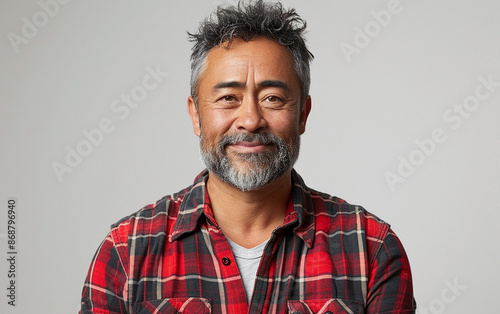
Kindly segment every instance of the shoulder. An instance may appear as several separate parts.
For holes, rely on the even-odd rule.
[[[117,222],[111,225],[111,236],[115,245],[126,245],[130,237],[157,237],[161,235],[165,236],[171,228],[169,228],[177,218],[179,208],[188,189],[184,189],[176,193],[165,196],[153,203],[146,205],[139,210],[121,219]]]
[[[389,224],[360,205],[352,204],[338,197],[331,196],[328,194],[311,190],[311,198],[314,210],[314,218],[316,229],[316,235],[327,235],[328,241],[334,247],[341,246],[353,252],[366,252],[368,264],[373,264],[377,256],[384,246],[390,246],[397,250],[403,249],[392,240],[398,241]],[[317,240],[321,241],[321,237]]]
[[[307,186],[299,174],[294,171],[292,175],[294,183],[294,188],[293,197],[295,205],[302,208],[298,215],[302,215],[305,226],[310,226],[311,222],[315,224],[316,233],[326,234],[330,235],[335,234],[341,234],[345,235],[358,233],[364,236],[368,240],[379,242],[383,241],[389,232],[390,225],[364,208],[363,206],[352,204],[339,197],[316,190]]]
[[[321,223],[327,223],[330,230],[335,229],[342,230],[343,232],[358,231],[365,233],[367,237],[379,239],[384,239],[390,229],[390,225],[386,222],[360,205],[352,204],[341,198],[311,189],[309,191],[314,211],[315,220],[319,228],[324,227]]]
[[[364,208],[363,206],[352,204],[339,197],[316,190],[307,186],[302,178],[297,172],[293,171],[292,176],[294,183],[293,199],[296,206],[302,207],[302,214],[307,225],[314,222],[317,230],[324,232],[328,234],[332,232],[350,232],[358,231],[363,233],[368,237],[373,237],[379,239],[384,239],[390,229],[390,225]]]

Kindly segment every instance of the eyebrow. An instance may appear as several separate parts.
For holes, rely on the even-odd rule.
[[[290,88],[285,82],[277,80],[266,80],[261,82],[257,85],[260,87],[275,87],[284,89],[289,92]]]
[[[213,89],[214,91],[219,89],[230,88],[235,88],[235,87],[239,88],[244,87],[244,84],[240,82],[236,81],[230,81],[226,82],[221,82],[214,86]]]
[[[282,81],[276,80],[266,80],[259,83],[258,82],[258,87],[275,87],[284,89],[287,91],[291,90],[290,89],[289,85]],[[214,91],[219,89],[230,88],[242,88],[246,85],[245,84],[237,81],[229,81],[225,82],[221,82],[214,86],[213,89]]]

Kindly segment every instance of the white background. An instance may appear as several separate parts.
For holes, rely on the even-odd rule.
[[[85,276],[93,255],[113,222],[164,196],[188,186],[203,167],[198,154],[198,143],[186,111],[186,99],[189,93],[189,56],[191,47],[185,31],[196,31],[199,22],[214,9],[217,1],[73,1],[51,8],[55,13],[49,17],[37,1],[0,1],[0,241],[0,313],[76,313]],[[312,66],[312,109],[296,168],[309,186],[359,204],[391,224],[405,246],[412,267],[415,293],[420,313],[498,313],[500,198],[500,90],[498,86],[472,110],[459,126],[445,120],[444,115],[459,117],[452,107],[475,95],[480,77],[500,82],[500,3],[496,0],[472,1],[402,0],[386,26],[379,25],[371,11],[387,10],[389,1],[289,1],[284,3],[294,7],[308,22],[308,44],[315,57]],[[96,129],[103,118],[111,119],[114,128],[71,172],[63,173],[61,182],[52,168],[54,161],[66,165],[67,145],[74,150],[84,139],[83,130]],[[17,307],[7,306],[7,200],[17,198]],[[125,119],[111,109],[112,102],[141,85],[149,67],[169,73]],[[412,156],[420,164],[391,190],[385,176],[387,170],[397,175],[401,157],[407,160]],[[364,32],[367,25],[372,38],[348,60],[339,46],[343,43],[355,46],[356,28]],[[446,140],[430,148],[429,156],[418,153],[417,141],[427,139],[435,129],[441,129]],[[34,17],[40,26],[23,36]],[[13,34],[25,39],[13,45]]]

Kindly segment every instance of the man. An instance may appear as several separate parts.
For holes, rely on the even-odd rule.
[[[83,291],[82,313],[397,313],[414,313],[415,307],[409,263],[401,243],[388,225],[362,208],[309,188],[292,168],[299,154],[299,143],[311,108],[309,66],[312,57],[302,36],[306,23],[292,10],[284,10],[280,4],[258,2],[217,10],[216,17],[201,24],[198,34],[190,34],[193,41],[191,95],[188,99],[188,108],[195,134],[200,137],[200,150],[207,169],[196,178],[193,185],[146,207],[113,225],[110,233],[99,248],[91,265]]]

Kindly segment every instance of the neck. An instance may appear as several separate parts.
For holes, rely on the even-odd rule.
[[[207,187],[215,219],[226,236],[241,246],[249,248],[259,245],[270,237],[273,230],[282,224],[284,219],[292,188],[291,171],[287,171],[284,175],[268,185],[258,190],[244,192],[229,184],[220,180],[215,174],[210,173],[207,183]]]

